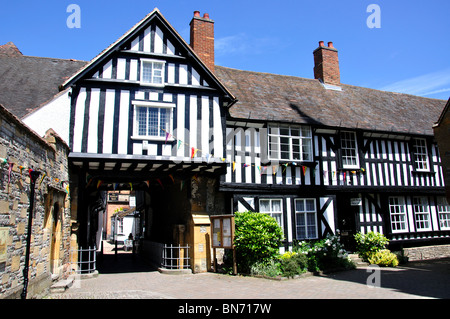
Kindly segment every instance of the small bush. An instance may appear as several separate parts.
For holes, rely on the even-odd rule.
[[[303,273],[307,270],[308,266],[308,262],[307,257],[303,254],[289,252],[282,255],[280,259],[281,263],[280,267],[282,272],[282,275],[286,277],[293,277]]]
[[[369,263],[371,264],[375,264],[380,266],[391,267],[396,267],[399,263],[399,261],[396,255],[389,250],[385,249],[384,249],[371,254],[368,258]]]
[[[354,268],[353,264],[349,258],[347,253],[340,241],[340,237],[328,235],[325,239],[319,240],[314,242],[312,241],[309,242],[303,241],[298,244],[296,248],[297,252],[303,254],[307,257],[307,266],[308,270],[314,272],[336,268]]]
[[[368,261],[368,259],[371,255],[384,249],[385,249],[389,241],[383,234],[376,232],[369,232],[366,234],[358,233],[354,236],[356,241],[356,248],[360,257],[365,261]]]
[[[253,275],[258,275],[263,276],[274,277],[278,276],[282,274],[281,266],[280,262],[279,262],[275,260],[272,260],[268,262],[261,262],[253,264],[250,268],[250,273]]]
[[[279,255],[279,247],[283,238],[283,233],[281,228],[275,219],[267,214],[247,211],[249,212],[239,212],[235,213],[235,236],[234,241],[238,266],[239,272],[244,273],[248,273],[252,265],[259,263],[268,263]]]

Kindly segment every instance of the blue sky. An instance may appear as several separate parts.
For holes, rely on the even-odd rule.
[[[84,60],[92,59],[156,7],[189,43],[189,23],[196,9],[202,13],[208,12],[215,23],[216,53],[216,64],[233,68],[313,78],[313,50],[318,47],[318,41],[332,41],[339,52],[341,83],[448,100],[450,92],[450,0],[417,1],[413,0],[319,0],[241,1],[231,0],[223,1],[167,0],[163,1],[137,0],[122,1],[116,0],[21,0],[4,2],[0,14],[0,45],[13,41],[24,55]],[[71,3],[79,5],[81,12],[81,28],[68,28],[66,22],[71,12],[67,12],[67,8]],[[380,7],[381,28],[371,28],[367,27],[367,20],[373,12],[366,12],[369,4],[376,4]]]

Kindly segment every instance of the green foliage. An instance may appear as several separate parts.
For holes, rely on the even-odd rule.
[[[252,265],[250,271],[252,275],[258,275],[271,277],[275,277],[281,275],[282,275],[281,265],[278,261],[274,259],[267,263],[268,262],[262,262],[256,263]]]
[[[385,249],[372,253],[368,258],[368,260],[370,264],[375,264],[381,266],[392,267],[396,267],[399,263],[399,261],[396,255],[389,250]]]
[[[280,258],[280,266],[282,273],[284,277],[293,277],[300,274],[304,273],[307,269],[307,265],[308,261],[306,256],[303,254],[289,252],[284,254]]]
[[[234,241],[239,272],[248,273],[252,265],[259,263],[268,263],[278,255],[279,251],[279,247],[283,238],[283,233],[281,228],[275,219],[267,214],[247,211],[249,212],[239,212],[235,213],[235,237]]]
[[[268,262],[261,262],[253,264],[250,271],[252,275],[259,275],[271,277],[281,276],[286,277],[293,277],[300,274],[304,273],[307,269],[307,257],[302,254],[298,254],[294,252],[287,252],[277,258],[278,259],[273,259]]]
[[[340,241],[340,237],[329,235],[325,238],[317,241],[301,241],[296,247],[296,251],[300,254],[307,256],[307,269],[314,272],[329,269],[342,267],[343,268],[353,268],[354,266],[349,258],[347,253]]]
[[[368,232],[367,234],[363,234],[359,232],[354,236],[356,241],[356,248],[360,257],[365,261],[368,261],[368,259],[371,255],[384,249],[385,249],[389,241],[383,234],[376,232]]]

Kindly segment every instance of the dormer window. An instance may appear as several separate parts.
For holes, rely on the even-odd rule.
[[[341,156],[343,168],[359,168],[359,162],[357,144],[356,136],[355,132],[343,131],[340,136],[341,140]]]
[[[415,138],[417,139],[413,139],[413,147],[414,159],[415,169],[418,171],[428,171],[430,170],[428,160],[428,156],[427,149],[426,140],[422,138]]]
[[[143,59],[141,61],[141,84],[154,85],[162,86],[164,83],[164,78],[165,62],[163,61]]]

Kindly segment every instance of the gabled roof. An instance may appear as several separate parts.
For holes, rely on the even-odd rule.
[[[439,127],[442,122],[443,121],[446,114],[449,111],[450,107],[450,97],[446,104],[441,113],[438,120],[434,125],[433,127]]]
[[[58,87],[72,74],[87,62],[82,61],[68,60],[61,59],[24,56],[11,41],[7,44],[0,46],[0,103],[4,105],[17,117],[22,118],[36,107],[47,101],[60,91]]]
[[[124,43],[131,40],[136,35],[144,30],[144,28],[154,20],[158,20],[165,27],[184,49],[187,53],[188,57],[193,59],[199,66],[209,77],[212,81],[207,80],[209,84],[215,83],[218,89],[222,90],[226,96],[228,96],[232,102],[236,99],[233,95],[208,68],[189,45],[184,40],[164,17],[156,7],[155,9],[146,16],[112,44],[84,66],[62,85],[63,89],[64,89],[72,85],[77,81],[82,78],[91,70],[107,59],[118,50],[120,50]]]
[[[444,100],[432,99],[404,94],[388,92],[348,85],[341,84],[341,90],[326,89],[324,85],[317,80],[290,76],[238,70],[224,67],[216,66],[215,73],[228,88],[236,95],[239,100],[229,111],[232,118],[295,123],[341,128],[362,129],[389,132],[429,135],[433,135],[433,125],[439,117],[445,104]]]

